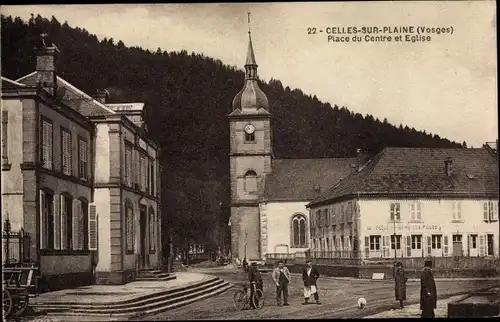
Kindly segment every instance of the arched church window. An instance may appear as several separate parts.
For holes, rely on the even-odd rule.
[[[291,243],[293,248],[303,248],[307,247],[307,235],[306,231],[307,227],[307,222],[306,217],[302,214],[296,214],[292,216],[291,223],[291,235],[292,239]]]
[[[245,180],[244,187],[245,191],[249,193],[256,192],[257,190],[257,175],[255,171],[251,170],[250,170],[245,173]]]

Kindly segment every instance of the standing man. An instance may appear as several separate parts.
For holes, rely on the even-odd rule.
[[[257,263],[256,262],[252,262],[251,266],[249,269],[248,276],[249,282],[255,282],[255,287],[261,291],[263,290],[263,281],[260,272],[257,267]],[[250,285],[250,299],[252,299],[254,294],[254,290],[253,285]],[[250,305],[251,309],[255,309],[255,307],[253,301],[250,301]]]
[[[321,304],[317,290],[317,280],[320,276],[317,268],[313,266],[311,261],[312,260],[308,259],[306,260],[307,266],[302,272],[302,276],[304,283],[304,305],[309,304],[309,298],[311,294],[314,294],[314,298],[317,304]]]
[[[395,281],[395,297],[398,302],[399,300],[399,302],[401,310],[404,306],[404,302],[406,299],[406,283],[408,279],[403,268],[403,264],[401,262],[397,262],[395,266],[396,266]]]
[[[434,310],[437,306],[437,294],[435,282],[432,270],[432,260],[426,260],[424,264],[424,268],[421,275],[421,287],[420,300],[421,318],[435,318]]]
[[[289,270],[284,266],[284,262],[280,259],[278,262],[278,267],[275,268],[272,273],[272,277],[277,287],[277,306],[281,306],[281,293],[283,293],[283,299],[284,301],[283,306],[289,306],[288,299],[288,285],[291,279]]]

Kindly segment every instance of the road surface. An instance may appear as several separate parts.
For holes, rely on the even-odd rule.
[[[324,318],[359,318],[377,313],[397,307],[394,297],[394,283],[389,281],[353,280],[346,279],[320,278],[318,283],[321,305],[312,304],[303,306],[303,284],[300,276],[294,274],[289,289],[289,307],[276,307],[276,288],[269,273],[263,273],[264,284],[265,306],[260,310],[252,310],[236,311],[233,305],[232,296],[236,288],[231,289],[223,294],[155,315],[141,317],[142,320],[181,320],[204,319],[251,319],[270,318],[274,319],[285,318],[303,319]],[[436,280],[438,296],[443,297],[454,295],[458,293],[485,287],[499,285],[499,279],[490,281],[472,280]],[[245,275],[240,271],[233,269],[210,269],[198,271],[218,276],[231,283],[240,283],[245,281]],[[407,297],[409,304],[418,302],[419,298],[420,286],[419,282],[413,282],[409,281],[407,285]],[[366,298],[368,305],[366,309],[362,310],[357,309],[356,304],[359,297]]]

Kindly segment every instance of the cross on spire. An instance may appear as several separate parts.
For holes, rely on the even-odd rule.
[[[247,12],[248,16],[248,32],[250,35],[251,30],[250,32],[250,17],[251,13],[249,12]]]

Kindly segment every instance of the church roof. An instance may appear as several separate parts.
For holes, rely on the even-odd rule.
[[[351,167],[357,163],[357,158],[320,158],[316,159],[274,159],[272,166],[272,173],[267,175],[265,181],[265,192],[264,199],[270,201],[305,201],[312,200],[323,191],[325,191],[342,178],[346,177],[350,172],[355,170]]]
[[[326,203],[351,195],[432,196],[467,196],[498,197],[499,191],[499,176],[498,161],[484,148],[469,149],[463,148],[405,148],[387,147],[378,154],[357,172],[352,173],[339,184],[312,201],[310,205]],[[451,160],[451,171],[449,176],[446,172],[445,163],[446,159]]]

